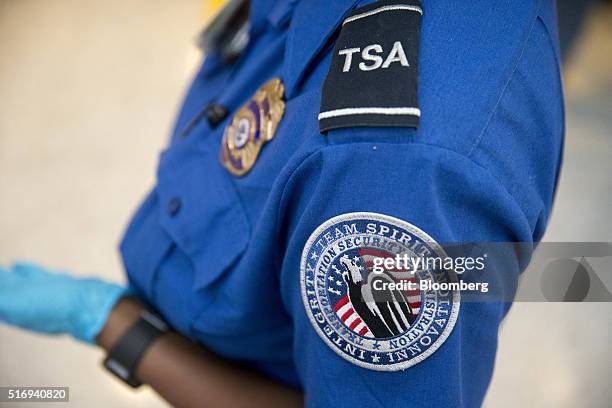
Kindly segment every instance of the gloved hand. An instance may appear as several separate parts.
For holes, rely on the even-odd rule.
[[[94,278],[78,278],[62,273],[51,272],[38,265],[23,263],[17,263],[9,270],[0,267],[0,321],[33,331],[51,334],[67,333],[79,340],[93,344],[97,335],[103,327],[113,307],[120,298],[128,292],[126,288]]]

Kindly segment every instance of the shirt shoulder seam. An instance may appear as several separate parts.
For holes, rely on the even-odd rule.
[[[515,62],[511,72],[508,76],[500,93],[493,107],[490,112],[486,121],[482,129],[479,133],[471,147],[467,153],[467,157],[471,158],[482,141],[486,132],[491,124],[493,119],[495,116],[510,84],[523,59],[524,54],[527,47],[528,46],[532,36],[534,28],[537,22],[540,6],[538,5],[533,17],[525,40],[522,45],[520,53]]]

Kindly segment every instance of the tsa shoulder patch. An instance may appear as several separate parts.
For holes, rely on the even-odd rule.
[[[444,342],[452,331],[459,312],[461,294],[444,283],[457,282],[457,275],[448,270],[422,267],[410,268],[408,263],[391,265],[387,260],[401,258],[406,259],[447,258],[443,248],[424,232],[408,222],[380,213],[359,212],[342,214],[326,221],[313,232],[303,250],[301,261],[301,290],[304,307],[312,325],[322,340],[339,356],[358,366],[379,371],[394,371],[406,369],[422,361],[435,352]]]
[[[334,49],[330,68],[323,86],[319,118],[320,133],[336,128],[363,126],[373,126],[418,127],[420,112],[417,101],[419,36],[422,12],[420,0],[382,0],[354,10],[343,22],[340,34]]]

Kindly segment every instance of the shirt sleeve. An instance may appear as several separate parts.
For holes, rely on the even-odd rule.
[[[408,324],[402,324],[402,312],[395,316],[400,327],[379,338],[375,333],[376,319],[368,318],[360,307],[360,297],[352,296],[352,309],[344,307],[353,285],[366,286],[368,267],[368,250],[381,257],[397,253],[390,244],[404,241],[423,242],[436,255],[436,244],[455,242],[531,242],[531,232],[528,220],[507,191],[487,171],[468,159],[446,150],[422,144],[363,143],[329,146],[311,155],[292,176],[291,185],[300,185],[300,191],[286,191],[283,213],[291,217],[281,224],[286,226],[287,244],[281,279],[281,287],[286,306],[294,320],[294,359],[304,387],[308,406],[412,406],[452,406],[464,398],[482,396],[492,372],[498,327],[507,307],[503,302],[465,303],[448,298],[446,309],[437,304],[428,309],[426,292],[420,291],[415,305],[413,292],[404,294],[412,313]],[[490,266],[488,271],[505,275],[500,280],[511,292],[519,270],[517,258],[503,259],[503,271]],[[351,267],[341,263],[345,254],[359,266],[362,281],[349,276]],[[381,320],[391,327],[395,323],[392,316]],[[422,335],[429,330],[438,332],[426,338]],[[375,238],[387,241],[387,245],[373,242]],[[384,302],[375,302],[383,313]]]
[[[280,280],[283,302],[294,322],[294,361],[304,389],[307,406],[480,406],[492,375],[499,325],[510,305],[505,300],[514,293],[519,273],[529,258],[533,243],[541,238],[549,214],[560,160],[562,133],[561,99],[554,72],[542,74],[530,64],[538,58],[549,58],[546,62],[554,65],[552,54],[539,52],[545,39],[544,27],[539,21],[534,31],[537,41],[525,50],[524,55],[493,111],[482,133],[470,136],[478,143],[460,152],[446,146],[428,143],[428,136],[413,129],[351,128],[329,131],[324,146],[315,150],[295,168],[284,187],[278,215],[278,232],[282,261]],[[522,242],[527,250],[504,252],[487,260],[484,277],[502,297],[484,302],[463,301],[460,295],[411,288],[388,292],[388,298],[369,298],[373,284],[372,260],[407,252],[415,256],[444,256],[446,244],[465,243]],[[451,282],[454,276],[423,273],[419,277]]]

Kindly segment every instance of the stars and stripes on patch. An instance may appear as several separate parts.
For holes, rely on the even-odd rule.
[[[339,319],[352,331],[364,337],[374,337],[367,325],[362,320],[354,309],[348,295],[344,295],[334,306],[334,310]]]
[[[334,310],[339,319],[352,331],[364,337],[374,337],[366,324],[361,319],[355,310],[348,296],[344,295],[334,306]],[[364,263],[366,269],[371,272],[373,268],[375,258],[393,258],[395,256],[386,252],[370,248],[359,248],[358,253]],[[415,317],[419,315],[421,304],[421,293],[419,289],[403,291],[406,299]],[[413,282],[418,284],[418,280],[414,274],[408,270],[401,270],[396,268],[386,269],[387,271],[392,273],[396,277],[404,274],[407,276],[397,279],[398,282]]]
[[[363,259],[366,269],[372,271],[374,264],[374,258],[393,258],[396,256],[383,251],[369,248],[359,248],[359,256]],[[407,290],[403,292],[414,315],[417,316],[420,311],[421,303],[421,293],[419,289]],[[412,271],[394,268],[390,269],[385,268],[388,272],[392,273],[394,277],[403,276],[406,276],[396,279],[399,282],[412,282],[418,285],[418,280]]]

